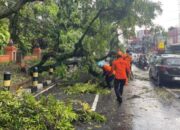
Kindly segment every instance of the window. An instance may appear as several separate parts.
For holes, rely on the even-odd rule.
[[[163,64],[167,65],[178,66],[180,65],[180,58],[168,58],[164,60]]]

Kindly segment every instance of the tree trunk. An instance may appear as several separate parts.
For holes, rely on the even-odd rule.
[[[14,43],[15,44],[19,43],[18,42],[18,21],[19,15],[20,14],[17,13],[13,14],[13,15],[9,17],[9,26],[10,36]]]

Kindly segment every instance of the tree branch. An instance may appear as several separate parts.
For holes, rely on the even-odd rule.
[[[43,0],[20,0],[12,7],[7,9],[7,10],[0,12],[0,19],[5,18],[13,14],[14,13],[18,12],[25,4],[29,2],[40,1],[45,1]]]
[[[80,46],[82,50],[82,42],[85,37],[90,29],[92,25],[96,20],[99,16],[103,10],[103,8],[101,8],[94,17],[89,24],[84,33],[79,40],[75,45],[75,50],[76,52],[79,48]]]

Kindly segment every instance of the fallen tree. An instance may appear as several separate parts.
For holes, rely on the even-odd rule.
[[[24,48],[28,51],[30,44],[30,40],[37,38],[46,39],[48,42],[48,46],[43,56],[41,61],[36,65],[30,68],[30,72],[36,66],[42,71],[49,69],[50,66],[56,67],[62,64],[69,65],[88,66],[90,74],[96,75],[96,70],[94,67],[97,61],[107,58],[112,50],[116,50],[119,46],[118,36],[117,29],[120,29],[122,31],[122,35],[127,38],[134,34],[135,25],[152,25],[152,19],[156,17],[156,12],[161,11],[159,4],[150,1],[138,0],[120,0],[116,1],[108,0],[97,0],[96,2],[80,0],[59,0],[55,1],[51,0],[47,0],[40,4],[37,3],[25,5],[26,2],[34,2],[32,1],[21,0],[21,6],[17,6],[16,11],[18,14],[18,20],[17,24],[18,28],[11,27],[15,29],[14,32],[18,32],[13,37],[18,37],[16,42],[21,43],[20,47]],[[50,59],[54,61],[52,64],[46,64]],[[18,10],[24,5],[25,8],[18,12]],[[8,12],[3,14],[9,14]],[[15,31],[17,29],[19,31]]]
[[[87,21],[86,23],[87,27],[81,29],[83,33],[79,39],[73,46],[74,46],[72,51],[67,53],[68,52],[55,51],[49,52],[45,54],[39,64],[38,64],[34,66],[30,69],[31,71],[33,67],[37,66],[42,71],[47,69],[51,66],[55,67],[60,65],[63,64],[69,65],[73,64],[73,65],[78,63],[75,60],[71,62],[67,63],[68,59],[74,59],[78,58],[82,59],[78,61],[79,65],[83,62],[84,64],[84,59],[87,59],[86,62],[89,67],[89,73],[93,74],[94,76],[98,74],[94,69],[92,65],[96,63],[96,61],[102,60],[110,56],[110,51],[114,49],[116,49],[118,42],[117,37],[118,39],[117,28],[124,29],[122,30],[124,35],[126,35],[129,31],[130,33],[134,29],[134,25],[138,23],[140,21],[131,19],[134,18],[138,18],[145,17],[143,11],[149,11],[147,10],[139,11],[137,7],[139,3],[136,3],[132,0],[128,1],[124,1],[122,0],[121,3],[115,2],[110,2],[107,6],[102,4],[106,4],[101,1],[97,1],[95,6],[93,6],[86,12],[94,10],[96,11],[92,11],[95,13],[93,18],[91,14],[91,20]],[[109,49],[108,50],[108,54],[107,52],[102,55],[99,55],[95,48],[91,45],[90,45],[94,50],[91,51],[86,49],[85,47],[87,43],[86,38],[90,38],[97,39],[96,35],[100,33],[101,33],[104,28],[108,28],[103,31],[108,31],[104,38],[103,36],[105,35],[100,36],[101,38],[107,40],[108,45],[103,45],[107,47],[105,48],[111,48]],[[53,58],[56,62],[53,65],[43,66],[49,58]],[[69,24],[71,29],[74,25],[74,22],[71,17],[68,17],[68,19],[71,19]],[[143,3],[148,6],[150,6],[154,7],[154,11],[157,9],[158,10],[152,3]],[[98,30],[94,29],[93,26],[94,26],[99,27],[101,28]],[[54,49],[58,47],[56,43],[54,47]],[[142,16],[138,15],[138,13],[142,13]],[[95,26],[96,22],[99,22],[97,26]],[[138,1],[142,4],[143,2],[144,1]],[[155,15],[155,12],[151,12],[151,13]],[[93,53],[97,53],[94,57]],[[151,23],[151,21],[149,21],[147,24]],[[65,13],[67,17],[67,12]],[[87,17],[87,15],[83,17]],[[115,45],[114,47],[111,45]],[[97,46],[99,46],[98,43]],[[102,51],[104,51],[103,48]]]

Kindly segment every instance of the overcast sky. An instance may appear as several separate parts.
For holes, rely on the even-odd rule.
[[[157,1],[161,2],[163,11],[162,15],[157,17],[154,21],[154,23],[162,26],[167,29],[172,26],[179,26],[179,12],[180,8],[179,3],[180,5],[180,0],[151,0],[157,2],[159,2]]]

